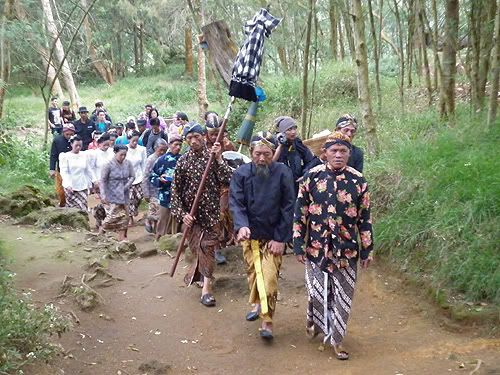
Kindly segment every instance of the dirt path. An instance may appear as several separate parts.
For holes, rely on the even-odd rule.
[[[76,232],[44,233],[31,227],[22,227],[1,223],[0,236],[14,261],[13,269],[17,274],[17,286],[32,293],[34,301],[41,303],[54,302],[65,312],[74,311],[81,321],[59,340],[69,356],[56,358],[50,365],[37,364],[26,369],[25,374],[47,375],[58,374],[192,374],[283,374],[287,373],[360,374],[470,374],[479,359],[482,363],[476,374],[500,374],[500,340],[482,337],[472,328],[461,329],[441,316],[435,308],[403,288],[399,279],[384,275],[377,266],[360,274],[345,346],[350,351],[351,359],[345,363],[334,359],[328,349],[319,351],[320,339],[310,341],[304,334],[304,324],[306,300],[302,268],[292,256],[285,256],[280,287],[281,292],[275,320],[275,339],[272,345],[265,345],[257,335],[258,323],[248,323],[243,319],[247,309],[247,289],[243,265],[238,249],[229,253],[230,263],[217,269],[217,308],[207,309],[198,302],[199,288],[185,288],[182,279],[185,263],[181,263],[174,279],[167,276],[153,277],[157,273],[170,269],[171,259],[166,256],[157,256],[129,261],[108,261],[109,273],[124,280],[98,290],[106,302],[88,313],[79,311],[71,299],[56,299],[65,274],[79,279],[84,271],[82,267],[94,254],[85,251],[85,233]],[[142,227],[135,227],[130,235],[141,251],[154,247],[151,236],[144,233]],[[163,365],[168,371],[160,371]]]

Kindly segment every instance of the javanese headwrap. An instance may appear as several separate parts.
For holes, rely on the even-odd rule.
[[[332,146],[336,144],[339,144],[344,145],[350,149],[352,148],[352,146],[350,138],[346,135],[339,131],[338,131],[331,133],[328,137],[323,147],[325,149],[327,149]]]
[[[194,122],[190,122],[184,126],[183,131],[183,138],[186,138],[189,133],[198,133],[203,135],[204,133],[204,131],[203,127],[199,124],[193,121]]]
[[[336,124],[336,128],[343,128],[350,125],[357,129],[358,125],[356,118],[348,114],[344,114],[337,120]]]
[[[270,132],[266,131],[261,131],[252,137],[250,144],[250,147],[253,148],[257,146],[266,146],[273,150],[274,151],[276,147],[275,144],[274,136]]]

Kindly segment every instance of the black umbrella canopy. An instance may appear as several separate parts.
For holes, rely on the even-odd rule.
[[[281,20],[271,15],[266,9],[262,8],[252,19],[245,24],[245,29],[246,39],[239,51],[233,66],[232,78],[230,84],[229,95],[250,101],[256,102],[257,98],[255,90],[256,83],[259,75],[262,59],[265,37],[269,38],[272,32],[279,24]]]

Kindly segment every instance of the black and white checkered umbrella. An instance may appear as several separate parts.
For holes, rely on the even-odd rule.
[[[277,27],[281,20],[271,15],[267,10],[262,8],[253,18],[245,24],[245,34],[248,36],[239,51],[233,66],[232,77],[229,90],[229,95],[250,101],[257,102],[257,97],[255,91],[256,82],[259,75],[263,52],[265,37],[269,38],[273,30]]]

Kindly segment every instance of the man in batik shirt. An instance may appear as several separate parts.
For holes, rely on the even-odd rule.
[[[234,230],[237,234],[237,240],[242,241],[243,255],[247,265],[247,271],[250,294],[249,302],[253,304],[255,308],[245,317],[249,322],[261,318],[260,336],[264,339],[273,339],[273,317],[275,310],[278,292],[278,278],[285,244],[291,241],[293,213],[295,201],[295,194],[292,173],[288,167],[281,163],[274,162],[273,157],[275,145],[268,132],[261,132],[252,138],[251,145],[251,151],[252,163],[242,165],[235,171],[231,180],[230,191],[230,207],[234,220]]]
[[[183,127],[183,137],[190,148],[177,162],[172,188],[172,214],[180,221],[189,228],[187,240],[189,246],[196,258],[184,279],[188,286],[195,282],[203,282],[201,303],[206,306],[215,306],[215,299],[212,293],[212,287],[213,271],[215,263],[215,250],[218,246],[218,226],[220,219],[220,208],[219,203],[221,186],[229,184],[232,171],[228,164],[223,159],[220,151],[221,147],[220,143],[215,143],[210,151],[206,147],[203,128],[199,124],[192,122]],[[211,166],[200,201],[197,212],[194,217],[189,214],[210,155],[210,152],[215,153],[215,160]]]
[[[333,132],[324,145],[327,163],[316,167],[306,173],[300,185],[294,219],[294,251],[299,262],[305,263],[306,285],[308,293],[307,330],[313,336],[321,332],[324,336],[324,342],[332,345],[337,359],[344,360],[349,358],[348,353],[342,348],[341,344],[345,335],[353,297],[356,279],[357,263],[359,257],[362,268],[367,268],[372,260],[373,239],[370,212],[370,201],[367,183],[361,173],[347,165],[351,150],[350,138],[339,132]],[[362,245],[358,247],[358,234]]]

